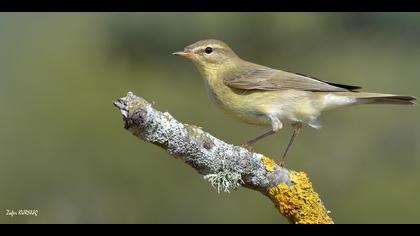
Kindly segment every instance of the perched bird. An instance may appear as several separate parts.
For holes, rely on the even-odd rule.
[[[227,113],[240,120],[250,124],[271,126],[270,130],[249,141],[241,146],[250,149],[252,144],[263,138],[278,132],[286,124],[291,125],[294,130],[293,134],[282,156],[281,165],[284,166],[284,160],[301,128],[303,123],[317,129],[321,127],[319,118],[322,111],[359,104],[388,104],[411,105],[415,104],[416,97],[388,94],[361,92],[357,91],[362,87],[328,82],[300,74],[270,68],[243,60],[224,42],[210,39],[199,41],[184,48],[184,50],[173,54],[188,58],[194,63],[204,79],[207,90],[212,100]]]

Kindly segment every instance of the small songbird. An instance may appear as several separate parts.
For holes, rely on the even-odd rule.
[[[284,160],[301,128],[303,123],[317,129],[321,127],[319,118],[322,111],[359,104],[390,104],[411,105],[415,104],[416,97],[388,94],[361,92],[357,91],[362,87],[328,82],[300,74],[270,68],[243,60],[228,46],[222,41],[209,39],[199,41],[184,48],[184,50],[173,54],[189,58],[196,66],[204,79],[207,90],[211,98],[222,110],[236,118],[247,123],[256,125],[271,126],[270,130],[249,141],[241,146],[250,149],[252,144],[263,138],[278,132],[286,124],[291,125],[294,130],[293,134],[282,156],[281,165],[284,166]]]

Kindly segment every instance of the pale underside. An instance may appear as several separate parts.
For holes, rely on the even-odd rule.
[[[238,93],[227,93],[222,95],[223,91],[214,91],[209,88],[210,96],[214,102],[228,114],[249,124],[262,125],[271,125],[276,130],[280,129],[283,124],[293,124],[297,122],[305,123],[314,128],[321,128],[319,117],[322,111],[344,106],[352,105],[356,103],[356,98],[342,95],[338,95],[327,92],[320,92],[302,91],[290,89],[279,91],[235,91]],[[221,100],[219,96],[224,96],[226,99]],[[225,90],[232,89],[227,86]]]

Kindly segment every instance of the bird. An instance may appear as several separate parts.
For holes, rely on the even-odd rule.
[[[267,131],[241,145],[243,147],[252,150],[252,145],[264,138],[278,132],[286,125],[292,126],[293,132],[289,142],[282,155],[280,165],[285,167],[285,159],[297,136],[301,131],[304,124],[316,129],[321,128],[319,117],[323,111],[360,104],[382,104],[415,105],[416,97],[381,93],[361,92],[359,86],[341,84],[322,80],[302,74],[272,68],[247,61],[242,59],[225,43],[219,40],[211,39],[206,39],[194,43],[185,47],[182,51],[175,52],[172,54],[190,59],[203,77],[206,89],[212,101],[227,114],[241,121],[250,124],[271,127]]]

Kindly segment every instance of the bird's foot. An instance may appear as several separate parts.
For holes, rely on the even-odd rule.
[[[283,168],[285,168],[285,160],[281,160],[280,162],[280,166]]]
[[[245,143],[241,145],[241,147],[247,149],[247,150],[252,152],[253,151],[253,147],[249,144],[247,143]]]

